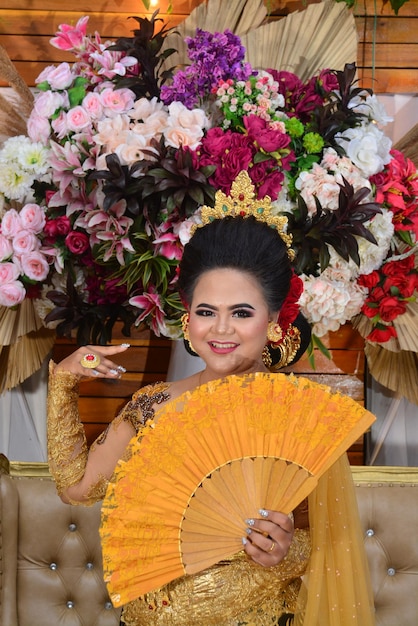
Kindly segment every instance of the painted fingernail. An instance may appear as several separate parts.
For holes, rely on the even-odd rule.
[[[254,526],[254,519],[246,519],[245,522],[246,525],[249,526]]]
[[[126,348],[130,347],[130,344],[128,343],[122,343],[121,346],[122,347]]]
[[[126,368],[120,365],[117,368],[118,371],[122,373],[125,373],[127,371]]]
[[[244,537],[242,537],[242,544],[245,546],[247,543],[247,539]]]
[[[98,376],[100,374],[95,368],[94,370],[93,368],[92,373],[94,376]]]
[[[268,511],[264,509],[259,509],[259,513],[261,517],[266,518],[268,517]]]
[[[252,529],[251,528],[247,528],[246,531],[247,535],[250,535],[252,533]]]
[[[117,376],[121,373],[117,370],[119,369],[110,369],[109,372],[111,375]]]

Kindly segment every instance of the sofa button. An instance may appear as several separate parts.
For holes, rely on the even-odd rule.
[[[53,562],[53,564],[52,562],[49,566],[50,569],[54,571],[58,569],[58,568],[57,564]]]
[[[388,568],[387,573],[390,576],[394,576],[396,573],[395,569],[393,568]]]
[[[74,608],[74,602],[72,601],[67,601],[66,604],[67,608],[71,609]]]
[[[375,535],[373,534],[375,534],[373,529],[368,529],[366,532],[366,536],[371,537]]]
[[[69,527],[69,531],[72,532],[76,531],[77,527],[78,526],[74,523],[70,523],[68,529]]]
[[[106,601],[104,606],[105,610],[111,610],[113,607],[112,603],[110,601]]]
[[[86,569],[88,570],[92,570],[94,567],[93,563],[89,562],[87,563],[86,564]]]

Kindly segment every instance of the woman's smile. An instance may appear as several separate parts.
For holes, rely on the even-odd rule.
[[[213,351],[219,354],[223,354],[232,352],[237,348],[239,344],[233,343],[226,343],[214,341],[209,341],[211,342],[208,342]]]

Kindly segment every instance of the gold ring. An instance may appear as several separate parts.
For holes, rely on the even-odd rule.
[[[272,552],[274,549],[276,544],[273,540],[271,546],[272,547],[270,547],[268,552]]]
[[[98,355],[91,353],[87,353],[89,354],[84,355],[80,361],[80,363],[84,368],[93,369],[97,367],[100,363],[100,359]]]

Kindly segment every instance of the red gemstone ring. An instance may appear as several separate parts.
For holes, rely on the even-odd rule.
[[[89,354],[84,355],[81,360],[80,363],[84,368],[93,369],[97,367],[100,363],[100,359],[98,355],[91,353],[87,353]]]

